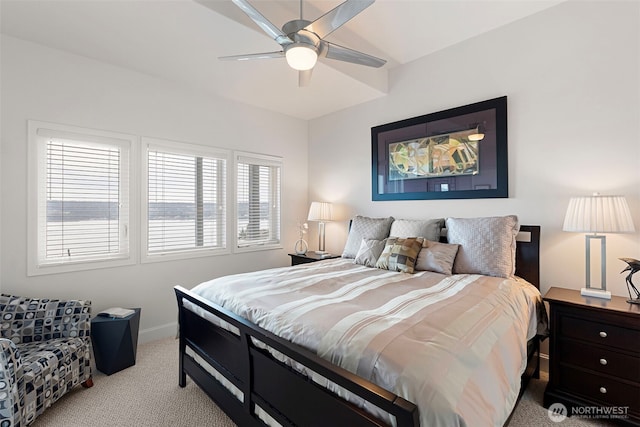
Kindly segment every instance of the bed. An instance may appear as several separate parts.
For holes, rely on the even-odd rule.
[[[521,238],[514,249],[515,279],[475,273],[444,274],[431,271],[401,272],[372,267],[344,258],[224,277],[200,284],[191,290],[175,287],[179,310],[179,385],[184,388],[188,375],[239,425],[326,426],[398,426],[505,425],[529,378],[539,373],[539,340],[545,334],[546,318],[539,294],[539,226],[517,226],[513,228]],[[449,240],[456,223],[447,223]],[[492,236],[482,244],[496,245]],[[397,234],[387,228],[382,234]]]

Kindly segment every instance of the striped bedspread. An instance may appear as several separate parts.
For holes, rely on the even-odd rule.
[[[546,327],[546,317],[538,289],[524,281],[476,275],[444,275],[428,272],[407,274],[354,265],[351,260],[338,259],[223,277],[198,285],[192,291],[251,321],[259,326],[312,351],[324,358],[418,405],[422,426],[502,426],[515,405],[520,385],[520,377],[526,366],[527,340]]]

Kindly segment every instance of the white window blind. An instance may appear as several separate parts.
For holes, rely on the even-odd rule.
[[[226,248],[226,157],[212,154],[193,153],[176,143],[176,147],[148,146],[147,173],[148,182],[147,207],[147,251],[149,256],[183,252],[188,252]]]
[[[236,202],[237,222],[237,248],[255,248],[279,245],[280,241],[281,200],[281,174],[282,162],[278,159],[264,156],[256,157],[244,155],[238,155],[236,163],[236,188],[237,198]]]
[[[117,141],[107,142],[109,138],[96,138],[90,135],[83,136],[78,134],[38,130],[39,154],[37,229],[37,265],[42,266],[127,258],[129,254],[128,226],[129,222],[129,149],[127,143]]]

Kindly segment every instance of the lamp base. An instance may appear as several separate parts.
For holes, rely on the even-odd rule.
[[[593,288],[582,288],[581,291],[581,295],[583,296],[599,298],[604,299],[611,299],[611,292],[605,290]]]
[[[627,302],[631,304],[636,304],[640,305],[640,298],[635,298],[637,299],[628,299]]]
[[[328,255],[329,253],[325,251],[321,251],[317,250],[319,251],[315,251],[316,254],[321,255]]]

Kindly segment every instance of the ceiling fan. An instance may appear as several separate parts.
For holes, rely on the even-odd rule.
[[[376,0],[347,0],[342,3],[313,22],[303,19],[302,14],[302,0],[300,0],[300,19],[296,19],[283,24],[282,31],[268,20],[246,0],[231,0],[258,25],[258,26],[282,47],[281,51],[220,57],[221,60],[249,60],[285,57],[290,66],[299,71],[299,86],[306,86],[310,81],[312,70],[316,63],[318,57],[333,59],[377,68],[386,64],[385,60],[332,43],[327,42],[324,38],[347,22],[372,4]]]

